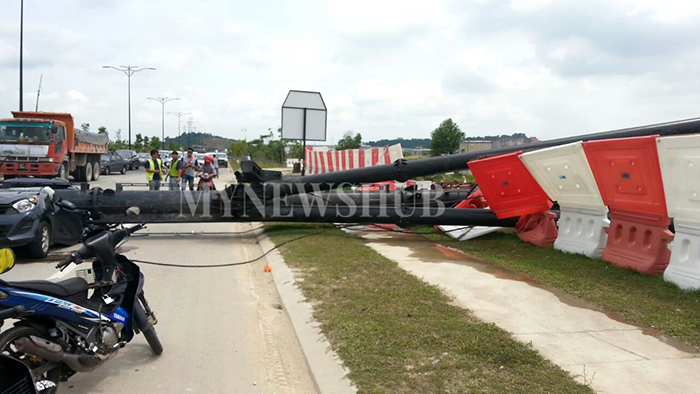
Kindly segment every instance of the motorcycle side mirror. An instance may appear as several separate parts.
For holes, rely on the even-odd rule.
[[[10,271],[14,267],[15,263],[15,254],[11,249],[7,248],[2,248],[0,251],[0,274]]]
[[[75,204],[70,201],[66,200],[60,200],[56,202],[56,205],[67,210],[76,210],[77,208]]]
[[[133,207],[129,207],[126,211],[126,215],[129,216],[139,216],[140,214],[140,208],[136,206],[131,206]]]

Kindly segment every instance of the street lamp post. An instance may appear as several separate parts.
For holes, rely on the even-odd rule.
[[[20,21],[20,40],[19,75],[19,110],[23,112],[23,5],[25,1],[21,0]]]
[[[155,98],[149,97],[146,99],[154,100],[160,102],[162,106],[162,138],[161,142],[163,151],[165,149],[164,128],[164,113],[165,115],[164,107],[167,102],[175,100],[179,100],[181,99],[177,98],[159,97]]]
[[[180,112],[169,112],[167,113],[178,117],[178,145],[181,146],[180,135],[181,128],[181,124],[180,119],[181,121],[181,116],[190,114],[192,113]]]
[[[110,68],[124,73],[128,78],[128,140],[129,150],[132,146],[131,141],[131,118],[130,83],[131,76],[137,72],[147,70],[157,70],[154,68],[148,67],[144,68],[140,68],[137,66],[130,66],[122,66],[118,67],[112,66],[103,66],[103,68]]]

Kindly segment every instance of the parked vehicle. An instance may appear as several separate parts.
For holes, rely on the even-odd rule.
[[[150,157],[150,154],[148,153],[139,153],[138,152],[137,157],[140,163],[140,166],[146,166]]]
[[[13,118],[0,120],[0,172],[6,179],[29,176],[67,179],[69,173],[78,181],[84,182],[98,179],[100,172],[100,155],[107,152],[108,136],[75,129],[72,115],[63,113],[12,111]]]
[[[83,216],[63,209],[53,203],[53,191],[60,189],[77,189],[66,180],[58,179],[51,180],[26,178],[8,180],[0,184],[0,247],[25,247],[29,256],[33,258],[44,258],[48,253],[50,246],[55,243],[66,245],[73,245],[80,241],[83,229]]]
[[[102,155],[101,158],[101,165],[103,174],[107,175],[113,172],[120,172],[121,174],[125,174],[130,165],[129,161],[124,158],[116,152],[111,152],[113,153]]]
[[[219,165],[221,168],[225,168],[229,167],[229,162],[227,157],[225,156],[227,155],[219,155],[217,158]]]
[[[116,253],[115,249],[119,243],[145,226],[137,225],[130,228],[96,230],[86,237],[82,247],[56,266],[62,270],[72,263],[79,264],[85,260],[96,257],[91,269],[75,271],[86,277],[94,276],[94,282],[79,276],[57,282],[42,280],[18,281],[0,281],[0,317],[17,319],[12,327],[0,334],[0,353],[9,353],[27,364],[37,380],[52,382],[55,386],[46,393],[55,393],[61,380],[65,381],[77,372],[91,372],[118,354],[119,350],[130,342],[136,334],[143,333],[154,354],[162,354],[163,347],[154,328],[157,320],[146,299],[143,290],[145,278],[138,266],[123,255]],[[64,204],[66,209],[75,209],[75,205],[62,199],[58,204]],[[9,249],[0,250],[0,256],[6,256]],[[139,208],[129,208],[133,212]]]
[[[140,161],[135,150],[116,150],[115,152],[125,159],[129,162],[129,170],[138,170],[140,165]]]

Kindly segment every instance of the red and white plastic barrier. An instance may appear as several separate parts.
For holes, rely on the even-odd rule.
[[[608,241],[601,258],[618,266],[634,269],[647,274],[657,274],[663,272],[669,262],[670,254],[668,243],[674,238],[669,228],[670,220],[668,216],[657,150],[657,136],[629,138],[587,142],[583,143],[584,149],[602,197],[610,211],[611,223],[608,232]]]
[[[375,148],[362,149],[330,150],[326,148],[320,147],[307,146],[305,154],[305,167],[307,175],[312,175],[368,167],[385,164],[389,164],[404,157],[400,143],[394,145]]]
[[[604,204],[582,146],[581,142],[569,144],[526,153],[519,157],[533,176],[551,199],[558,202],[561,214],[558,223],[558,235],[554,244],[554,248],[565,252],[583,254],[592,258],[600,257],[607,242],[607,236],[606,229],[610,223],[607,216],[608,210]]]

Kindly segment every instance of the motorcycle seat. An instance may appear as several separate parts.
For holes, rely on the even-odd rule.
[[[88,284],[85,279],[78,277],[71,278],[56,282],[45,280],[33,280],[25,281],[5,282],[8,286],[20,289],[36,291],[43,294],[61,297],[66,297],[75,295],[88,290]]]

